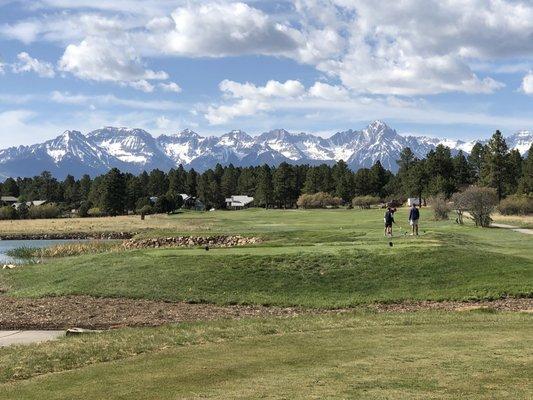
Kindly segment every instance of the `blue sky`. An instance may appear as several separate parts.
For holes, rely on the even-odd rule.
[[[359,129],[374,119],[382,119],[400,132],[463,139],[485,138],[498,128],[508,135],[522,129],[533,130],[533,2],[523,0],[407,0],[400,2],[372,2],[361,0],[257,0],[253,1],[195,0],[40,0],[28,1],[0,0],[0,147],[33,143],[57,136],[67,128],[86,132],[109,124],[143,128],[156,135],[190,128],[202,134],[221,134],[236,128],[254,134],[279,127],[328,135],[340,130]]]

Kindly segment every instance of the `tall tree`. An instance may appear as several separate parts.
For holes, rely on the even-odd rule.
[[[255,202],[258,206],[267,208],[273,204],[273,189],[272,174],[271,169],[266,163],[260,167],[258,173],[257,184],[255,194]]]
[[[489,141],[485,155],[481,171],[481,179],[483,184],[496,189],[497,194],[499,201],[505,195],[506,187],[509,182],[509,166],[508,147],[503,136],[499,130],[497,130]]]
[[[256,178],[254,170],[251,166],[250,168],[244,168],[241,172],[238,179],[237,188],[237,192],[240,194],[247,195],[253,197],[255,196],[256,188]]]
[[[481,178],[481,172],[485,157],[486,149],[487,151],[487,147],[478,142],[473,147],[468,157],[468,161],[473,174],[473,178],[474,182],[479,182]]]
[[[462,150],[460,150],[457,155],[453,159],[454,181],[457,188],[473,183],[474,176],[471,166],[468,161]]]
[[[114,216],[123,214],[125,209],[125,200],[126,186],[124,176],[117,168],[113,168],[104,176],[101,195],[101,207],[103,212],[110,216]]]
[[[316,193],[320,191],[321,182],[320,175],[318,168],[312,167],[307,170],[306,178],[304,183],[303,192],[307,194],[312,194]]]
[[[166,174],[162,171],[158,169],[154,169],[149,176],[149,195],[154,196],[161,196],[167,193],[169,187],[169,183]]]
[[[276,202],[280,208],[292,208],[298,195],[294,192],[295,183],[295,175],[292,166],[285,162],[283,162],[275,169],[273,176],[273,194]]]
[[[2,194],[5,196],[10,196],[17,197],[21,194],[20,193],[19,187],[16,181],[12,178],[8,178],[4,183],[2,189]]]
[[[341,198],[346,202],[348,202],[353,198],[354,192],[353,177],[352,173],[349,169],[347,164],[343,160],[339,160],[333,168],[332,174],[333,176],[335,187],[334,195]]]
[[[225,168],[220,181],[221,194],[225,198],[238,194],[237,191],[238,173],[234,166],[231,164]]]
[[[379,159],[370,169],[371,189],[374,196],[384,197],[384,188],[388,181],[390,176],[382,165]]]
[[[526,158],[524,161],[522,168],[522,176],[519,182],[518,189],[518,193],[525,194],[529,194],[533,195],[533,144],[531,144]]]

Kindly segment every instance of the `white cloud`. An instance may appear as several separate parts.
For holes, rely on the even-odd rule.
[[[152,31],[145,35],[145,39],[150,45],[166,54],[195,57],[217,57],[247,54],[258,54],[273,55],[288,54],[298,49],[301,38],[298,31],[285,24],[274,21],[268,15],[257,9],[241,2],[212,2],[190,3],[186,6],[177,8],[171,15],[171,19],[157,19],[148,24]]]
[[[247,98],[264,99],[272,97],[282,97],[282,98],[299,96],[305,92],[305,88],[298,80],[288,80],[283,83],[273,80],[268,81],[265,86],[257,86],[251,83],[244,83],[244,84],[229,80],[224,80],[219,85],[220,90],[227,96],[235,98]]]
[[[349,93],[347,89],[341,86],[334,85],[330,85],[322,82],[316,82],[313,86],[309,88],[309,96],[327,100],[345,100],[349,98]]]
[[[163,90],[168,92],[181,93],[182,91],[182,89],[177,83],[173,82],[160,82],[158,86]]]
[[[134,87],[140,88],[145,91],[150,87],[144,83],[148,80],[164,80],[168,78],[168,74],[162,71],[155,71],[145,68],[137,52],[129,44],[119,40],[115,41],[93,37],[82,41],[79,45],[72,44],[68,46],[59,62],[59,66],[62,71],[69,72],[82,79],[98,81],[107,81],[123,83],[127,83]]]
[[[22,52],[17,55],[17,62],[12,65],[12,72],[16,73],[35,72],[39,77],[53,78],[55,74],[54,68],[51,63],[45,62],[32,57],[26,52]]]
[[[248,116],[254,115],[258,112],[268,110],[269,108],[268,104],[252,99],[243,99],[232,105],[224,105],[217,107],[210,106],[205,116],[209,123],[213,125],[224,124],[232,120],[237,117]]]
[[[522,83],[522,89],[524,93],[531,95],[533,95],[533,71],[531,71],[525,76],[524,77]]]
[[[142,91],[146,93],[150,93],[154,91],[154,86],[150,83],[144,79],[141,79],[141,80],[129,82],[128,85],[134,89]]]

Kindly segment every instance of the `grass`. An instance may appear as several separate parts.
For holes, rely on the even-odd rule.
[[[242,212],[218,212],[171,217],[198,220],[189,225],[200,227],[210,226],[210,233],[234,233],[263,236],[268,242],[256,247],[205,250],[199,249],[153,249],[90,255],[54,260],[46,264],[0,272],[0,285],[9,288],[9,295],[36,297],[50,295],[84,294],[95,296],[141,298],[223,304],[255,304],[335,308],[375,302],[396,302],[406,300],[444,300],[489,299],[511,296],[533,296],[533,238],[512,231],[458,226],[449,221],[437,222],[424,220],[422,228],[425,232],[421,237],[402,236],[394,238],[392,248],[381,232],[381,210],[361,211],[334,210],[320,211],[278,211],[250,210]],[[401,222],[407,211],[402,209],[396,219]],[[205,234],[202,228],[194,234]]]
[[[39,248],[23,246],[7,250],[5,254],[10,257],[22,260],[29,260],[66,257],[88,254],[94,254],[120,250],[121,248],[119,241],[91,241],[89,242],[81,242],[65,243],[43,248]]]
[[[408,314],[356,314],[309,316],[286,319],[223,321],[145,329],[127,329],[30,346],[0,349],[1,381],[13,381],[0,385],[0,399],[99,399],[103,398],[168,399],[194,398],[233,399],[301,399],[320,398],[337,399],[354,398],[377,399],[508,399],[530,399],[533,389],[530,378],[533,373],[533,327],[529,314],[473,312],[457,313],[421,312]],[[21,381],[17,380],[44,373],[45,375]]]

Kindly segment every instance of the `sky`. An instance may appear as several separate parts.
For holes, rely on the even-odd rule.
[[[203,135],[220,135],[236,128],[255,134],[277,128],[328,135],[338,131],[362,128],[374,119],[382,119],[399,132],[468,140],[486,138],[499,128],[507,136],[519,130],[533,130],[533,0],[412,0],[390,1],[346,0],[113,0],[0,0],[0,147],[35,143],[56,137],[68,128],[86,133],[103,126],[125,126],[145,129],[155,135],[176,133],[187,127]]]

